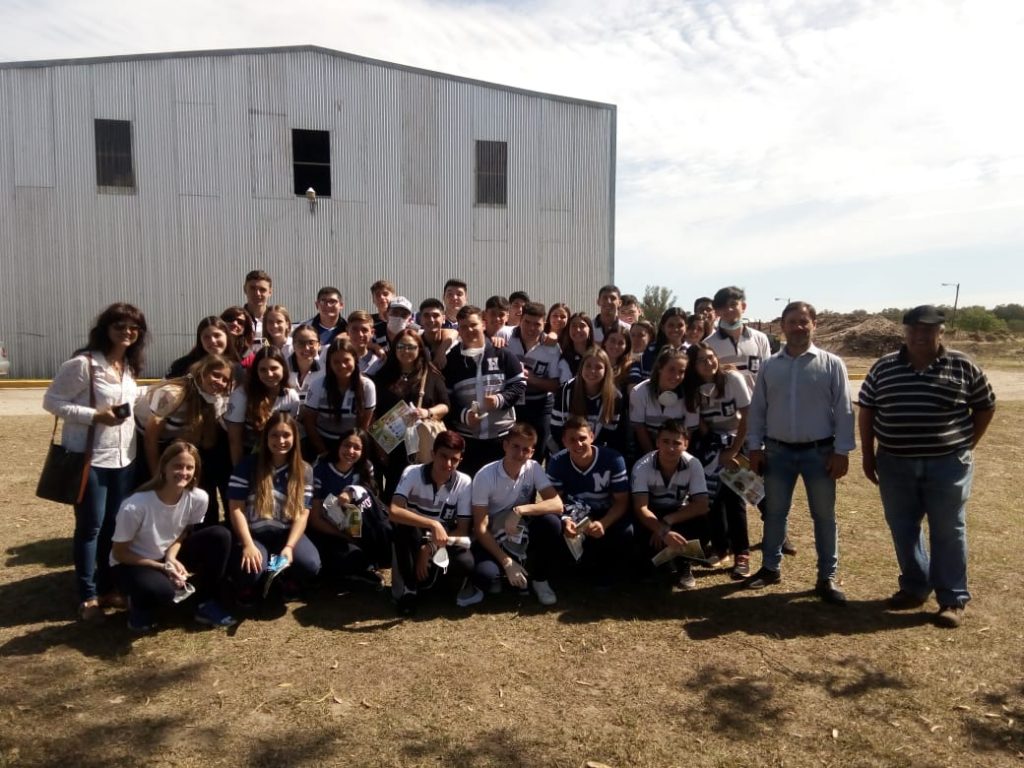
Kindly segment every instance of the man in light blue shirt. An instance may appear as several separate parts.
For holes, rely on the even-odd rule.
[[[848,472],[848,454],[855,446],[853,413],[845,364],[840,358],[813,345],[816,311],[809,303],[791,301],[782,312],[782,330],[787,341],[782,350],[764,362],[758,374],[749,411],[747,445],[752,469],[764,475],[766,507],[762,543],[762,568],[745,583],[748,588],[759,589],[781,581],[782,545],[786,535],[788,513],[797,479],[803,478],[814,527],[818,575],[815,591],[825,602],[845,606],[846,596],[837,588],[838,542],[835,509],[836,481]]]

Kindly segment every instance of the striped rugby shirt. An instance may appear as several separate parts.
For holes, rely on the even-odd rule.
[[[995,408],[995,395],[986,376],[964,353],[939,347],[939,357],[923,371],[916,371],[911,365],[905,345],[900,350],[881,357],[871,368],[860,390],[859,406],[875,410],[874,432],[880,448],[892,454],[921,457],[945,455],[972,446],[974,434],[972,412]]]

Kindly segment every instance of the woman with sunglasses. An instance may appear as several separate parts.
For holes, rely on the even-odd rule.
[[[375,377],[377,388],[377,414],[385,414],[400,401],[404,401],[417,408],[417,418],[443,421],[449,410],[450,404],[446,384],[443,376],[430,361],[428,352],[419,334],[411,329],[402,330],[394,339],[388,357],[380,371]],[[409,462],[405,446],[401,445],[383,458],[385,484],[384,499],[389,504],[398,481]],[[422,403],[418,405],[421,386],[424,392]]]
[[[73,538],[73,552],[79,603],[79,615],[84,621],[102,618],[104,607],[119,607],[123,602],[115,592],[110,572],[109,559],[117,511],[133,485],[137,438],[131,411],[138,396],[137,377],[141,374],[147,331],[145,317],[137,307],[126,303],[114,303],[101,312],[89,334],[87,345],[61,366],[44,396],[43,408],[64,420],[61,443],[67,450],[91,454],[90,464],[81,500],[75,504],[75,528]],[[69,482],[78,482],[80,478],[68,478]]]
[[[239,306],[231,306],[224,310],[220,316],[227,326],[231,344],[240,360],[242,366],[247,369],[251,366],[255,355],[253,329],[245,309]]]

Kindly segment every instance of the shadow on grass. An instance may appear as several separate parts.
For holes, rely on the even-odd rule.
[[[1024,720],[1024,684],[1019,684],[1015,695],[1010,693],[987,693],[981,698],[992,712],[1002,717],[973,718],[964,722],[965,729],[970,734],[972,747],[988,751],[1007,751],[1009,756],[1018,758],[1024,751],[1024,730],[1020,725]]]
[[[107,670],[101,679],[83,674],[80,666],[68,666],[59,694],[55,695],[52,677],[55,671],[51,661],[24,668],[4,694],[18,703],[24,726],[8,733],[7,743],[16,747],[21,760],[28,764],[51,765],[71,765],[84,768],[107,766],[135,766],[145,761],[142,756],[160,754],[170,742],[180,739],[180,734],[194,714],[184,709],[166,713],[149,704],[166,692],[191,684],[204,669],[206,663],[192,663],[171,667],[118,666]],[[210,741],[215,742],[218,736],[210,725]],[[110,699],[117,691],[123,694]]]
[[[73,648],[86,656],[109,660],[120,658],[130,654],[134,636],[127,628],[122,614],[108,617],[105,621],[93,624],[76,621],[64,624],[52,625],[30,631],[12,639],[0,646],[0,656],[32,656],[42,654],[53,648],[62,646]]]
[[[75,618],[75,612],[73,577],[70,571],[61,570],[44,573],[17,581],[0,585],[0,627],[12,627],[45,622],[62,621]]]
[[[684,621],[684,632],[693,640],[711,639],[734,633],[765,636],[782,639],[870,634],[924,625],[930,622],[930,615],[923,612],[894,613],[885,611],[885,600],[852,601],[845,607],[826,605],[814,596],[813,590],[786,592],[782,587],[756,592],[746,590],[738,583],[719,583],[703,588],[698,578],[698,589],[672,592],[661,585],[631,585],[603,595],[589,590],[570,595],[559,621],[571,624],[591,623],[608,619],[680,619]]]
[[[11,567],[34,564],[38,564],[48,568],[62,568],[71,567],[73,563],[72,554],[72,541],[71,537],[65,537],[32,542],[7,549],[8,558],[5,565]]]
[[[549,748],[539,742],[526,739],[507,728],[498,728],[478,735],[471,740],[453,741],[449,734],[414,732],[401,734],[400,749],[404,756],[419,765],[428,762],[441,765],[454,765],[463,768],[498,765],[508,768],[522,768],[552,764]]]

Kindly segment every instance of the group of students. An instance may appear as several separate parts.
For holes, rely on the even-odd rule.
[[[601,287],[594,317],[559,303],[546,308],[521,292],[489,298],[482,309],[469,303],[465,282],[449,280],[440,299],[425,299],[417,310],[385,279],[370,287],[376,311],[343,314],[343,296],[331,286],[317,292],[315,316],[300,324],[272,300],[271,276],[255,270],[245,278],[246,304],[200,320],[193,349],[170,365],[164,381],[139,389],[147,327],[142,311],[127,303],[112,304],[99,316],[85,347],[61,366],[44,398],[44,408],[64,420],[63,445],[92,455],[84,490],[75,510],[74,556],[81,618],[95,619],[125,604],[131,629],[147,631],[159,606],[187,600],[199,622],[217,626],[234,624],[229,605],[255,603],[269,594],[294,595],[316,578],[383,589],[381,571],[391,567],[391,591],[401,613],[414,612],[421,598],[447,584],[459,606],[471,606],[508,585],[550,605],[557,601],[551,577],[576,568],[599,588],[659,570],[684,590],[695,586],[690,560],[727,566],[736,580],[751,575],[745,501],[717,478],[723,468],[738,466],[758,363],[771,354],[767,337],[743,323],[746,296],[734,286],[695,301],[693,314],[671,307],[654,324],[639,316],[639,304],[612,285]],[[389,453],[369,433],[375,420],[403,408],[406,437]]]

